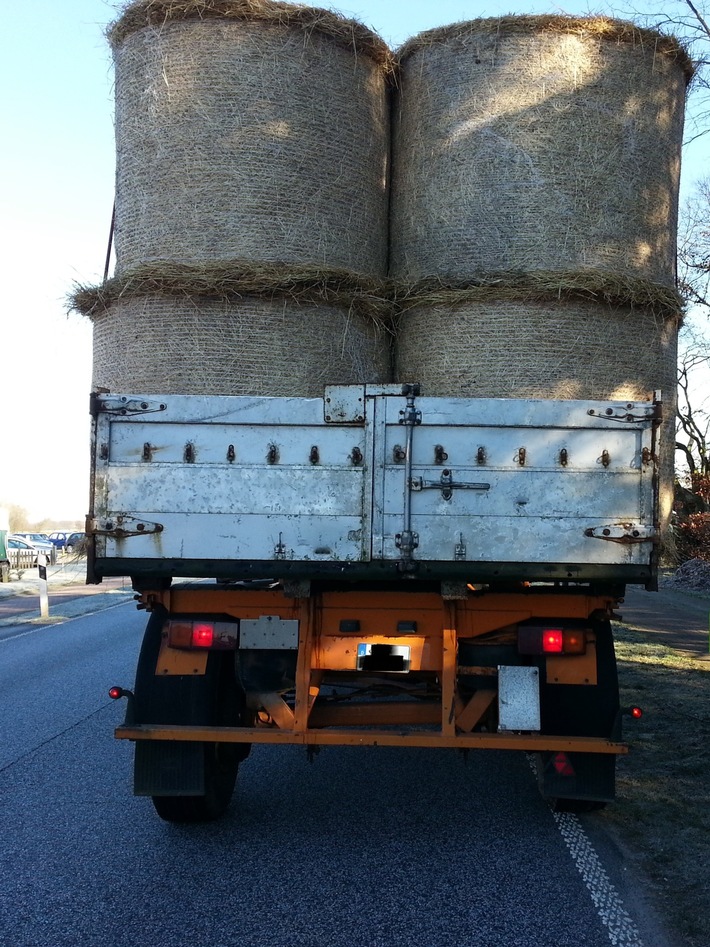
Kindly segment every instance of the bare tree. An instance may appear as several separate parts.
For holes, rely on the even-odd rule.
[[[710,410],[703,404],[698,405],[691,393],[691,377],[698,368],[705,368],[710,372],[710,352],[702,350],[688,350],[680,360],[678,375],[678,417],[679,427],[676,447],[685,457],[692,483],[701,480],[710,480]]]
[[[686,145],[710,132],[710,0],[632,0],[626,0],[614,9],[617,15],[630,17],[639,24],[666,33],[672,33],[683,43],[694,62],[696,71],[690,87],[689,105],[686,128]]]
[[[9,522],[10,532],[25,531],[30,530],[32,526],[27,510],[22,506],[15,504],[9,504],[7,508],[9,516]]]
[[[678,272],[679,288],[689,306],[700,307],[710,316],[710,176],[698,182],[694,192],[684,204],[678,243]]]

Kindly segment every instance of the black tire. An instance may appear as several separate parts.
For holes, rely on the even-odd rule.
[[[209,654],[205,676],[156,677],[155,670],[161,641],[163,625],[169,615],[162,609],[154,612],[149,620],[139,658],[135,687],[135,723],[151,723],[216,726],[242,724],[244,717],[244,695],[237,683],[232,652]],[[155,795],[151,797],[157,814],[166,821],[182,823],[212,821],[223,815],[230,803],[234,790],[239,764],[249,754],[250,744],[202,743],[202,769],[204,780],[204,793],[200,795]]]
[[[152,801],[157,814],[163,820],[176,823],[189,823],[213,821],[221,817],[227,809],[231,801],[236,782],[239,764],[239,759],[235,751],[236,747],[232,744],[202,743],[204,758],[205,794],[200,796],[152,796]]]
[[[555,812],[575,814],[583,814],[601,810],[607,805],[606,801],[563,798],[557,798],[549,800],[551,807]]]

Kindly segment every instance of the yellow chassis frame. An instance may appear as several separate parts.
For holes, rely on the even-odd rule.
[[[229,589],[203,591],[195,587],[143,593],[141,602],[149,610],[162,605],[170,614],[229,615],[242,620],[267,615],[299,621],[299,633],[294,706],[288,705],[278,693],[249,694],[252,709],[258,709],[255,727],[220,727],[123,724],[114,731],[117,739],[195,742],[244,742],[265,744],[407,746],[626,754],[626,744],[601,738],[543,735],[538,733],[473,731],[486,717],[498,695],[495,686],[478,690],[470,697],[461,695],[456,682],[460,673],[489,674],[494,685],[496,669],[463,667],[457,664],[458,638],[472,639],[497,631],[497,641],[520,622],[530,619],[588,619],[594,614],[610,614],[617,600],[609,596],[525,592],[472,594],[465,599],[448,600],[435,593],[379,592],[326,592],[299,599],[286,598],[281,591]],[[357,646],[360,642],[406,644],[411,648],[412,671],[429,672],[440,681],[441,701],[374,701],[323,707],[317,700],[321,681],[328,672],[355,673]],[[584,655],[547,657],[547,681],[553,683],[596,686],[596,651],[593,636]],[[208,653],[169,647],[165,632],[155,673],[162,676],[204,674]],[[354,633],[340,632],[341,619],[358,619],[361,629]],[[417,630],[410,634],[397,631],[399,621],[415,619]]]

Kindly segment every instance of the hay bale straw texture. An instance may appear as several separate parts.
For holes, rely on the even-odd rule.
[[[322,397],[325,384],[381,383],[390,380],[389,337],[373,320],[348,307],[335,304],[300,303],[290,298],[245,297],[232,300],[201,296],[123,295],[107,306],[93,306],[93,387],[116,391],[134,391],[150,394],[184,394]]]
[[[391,276],[402,280],[435,276],[456,280],[491,271],[524,271],[588,268],[643,278],[669,286],[674,285],[678,188],[685,91],[693,67],[676,39],[607,18],[574,18],[559,16],[484,18],[431,31],[410,40],[400,51],[401,73],[395,115],[393,154]]]
[[[325,270],[313,267],[288,267],[272,264],[251,265],[214,263],[201,265],[187,265],[159,261],[155,264],[136,266],[128,274],[114,276],[98,286],[77,284],[68,300],[69,309],[90,317],[125,298],[150,295],[171,297],[200,296],[234,301],[248,295],[268,298],[285,297],[294,302],[336,305],[357,311],[384,326],[391,322],[391,292],[388,282],[358,277],[347,271]]]
[[[370,275],[385,275],[387,248],[387,164],[389,149],[387,78],[391,63],[386,45],[363,26],[326,11],[263,0],[150,0],[131,5],[109,31],[116,69],[116,272],[121,273],[157,260],[189,264],[235,260],[330,266]]]
[[[524,398],[602,400],[649,400],[656,389],[662,390],[664,402],[659,462],[662,521],[667,524],[671,513],[674,458],[678,318],[669,318],[647,309],[607,306],[591,301],[569,299],[542,301],[495,299],[488,290],[444,293],[412,300],[401,316],[397,330],[395,373],[396,381],[420,381],[423,395],[477,398]]]

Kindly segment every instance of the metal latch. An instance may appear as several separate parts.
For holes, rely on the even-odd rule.
[[[406,408],[400,411],[399,423],[406,427],[406,435],[404,465],[404,497],[403,526],[402,531],[395,536],[395,543],[401,554],[399,565],[400,570],[404,572],[413,572],[416,568],[413,561],[413,554],[419,543],[418,534],[412,530],[412,509],[411,502],[413,453],[412,455],[413,433],[416,426],[421,424],[422,418],[421,412],[416,408],[415,401],[420,391],[420,386],[416,384],[402,384],[402,394],[406,399]]]
[[[652,526],[630,523],[624,523],[585,529],[584,535],[589,538],[594,538],[624,544],[631,544],[648,542],[657,543],[659,530]]]
[[[421,411],[416,408],[414,399],[420,395],[420,384],[402,384],[402,395],[406,397],[406,404],[405,409],[399,411],[399,423],[411,427],[422,423],[422,416]]]
[[[432,481],[421,478],[412,478],[409,482],[410,489],[414,492],[419,492],[426,489],[440,489],[444,500],[450,500],[454,489],[462,489],[482,491],[487,491],[491,487],[490,483],[478,482],[454,482],[451,470],[445,469],[442,473],[438,481]]]

